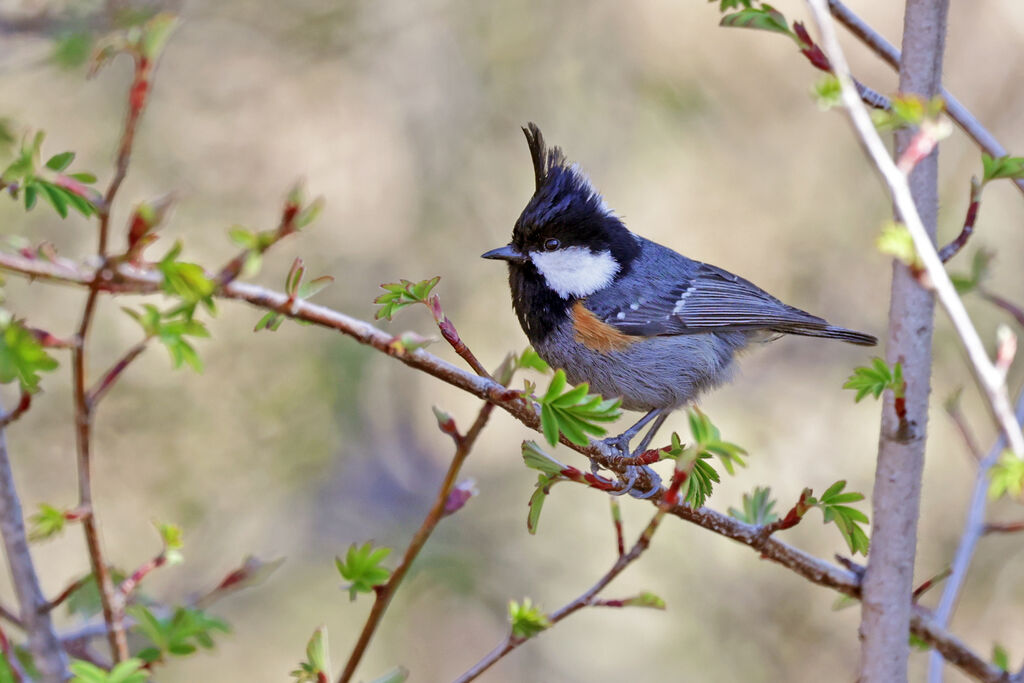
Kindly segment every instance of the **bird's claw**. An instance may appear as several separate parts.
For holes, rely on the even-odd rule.
[[[651,467],[630,465],[625,470],[620,476],[622,487],[608,492],[613,495],[620,496],[628,493],[633,497],[640,499],[650,498],[660,490],[662,482],[661,478]],[[628,438],[623,439],[626,435],[619,436],[606,439],[601,443],[605,446],[618,452],[617,458],[626,458],[631,457]],[[650,482],[650,488],[645,491],[639,491],[634,488],[642,472]],[[598,476],[602,466],[596,462],[591,460],[591,472]]]
[[[632,487],[638,475],[633,474],[631,479],[629,488],[624,490],[629,492],[632,497],[639,499],[646,499],[655,495],[661,488],[662,480],[655,470],[646,466],[633,466],[626,469],[628,473],[629,470],[643,471],[650,480],[650,488],[646,491],[639,491]]]

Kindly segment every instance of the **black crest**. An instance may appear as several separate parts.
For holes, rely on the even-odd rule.
[[[526,127],[522,128],[530,150],[535,174],[536,190],[540,190],[547,180],[552,169],[564,167],[566,162],[564,154],[560,148],[556,146],[548,150],[546,146],[543,135],[538,126],[534,122],[529,122]]]

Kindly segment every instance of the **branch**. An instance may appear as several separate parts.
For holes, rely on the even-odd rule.
[[[977,292],[986,300],[1007,312],[1014,317],[1016,321],[1019,325],[1024,326],[1024,309],[1005,298],[1001,296],[979,287]]]
[[[4,548],[21,614],[19,621],[26,633],[35,664],[45,681],[64,681],[68,676],[68,662],[49,615],[44,609],[47,602],[40,586],[28,545],[21,505],[15,484],[4,431],[0,428],[0,533],[3,537]],[[12,615],[8,614],[4,616],[13,622]]]
[[[589,589],[574,600],[546,616],[550,627],[583,608],[595,604],[596,595],[602,590],[649,547],[651,539],[665,515],[665,509],[659,509],[628,553],[619,556],[612,568]],[[455,680],[455,683],[467,683],[475,679],[503,657],[530,639],[510,632],[499,645],[476,664]]]
[[[422,349],[403,351],[392,345],[393,336],[368,323],[329,308],[306,301],[290,301],[286,294],[245,283],[233,282],[217,293],[218,297],[244,301],[262,309],[277,311],[286,316],[341,333],[407,365],[489,402],[504,410],[530,429],[540,432],[540,421],[535,407],[526,403],[517,391],[511,391],[497,382],[468,372]],[[751,547],[764,558],[789,569],[812,583],[855,597],[859,596],[860,580],[856,573],[842,569],[770,537],[763,538],[759,527],[746,524],[714,510],[677,505],[669,510],[669,514]],[[27,258],[21,255],[0,253],[0,270],[32,278],[78,286],[88,286],[94,276],[93,271],[64,258],[51,261]],[[960,641],[933,622],[925,612],[912,615],[911,631],[944,654],[953,663],[967,671],[995,670]],[[158,291],[161,276],[153,271],[122,265],[98,277],[110,292],[146,294]],[[579,446],[563,440],[563,444],[608,469],[616,470],[616,462],[595,443]],[[1001,671],[988,676],[975,676],[983,681],[1000,681]],[[649,500],[656,505],[660,504],[662,493]]]
[[[856,37],[891,67],[898,70],[902,54],[883,37],[868,25],[839,0],[828,0],[829,9],[833,16]],[[952,120],[983,150],[996,159],[1009,153],[982,124],[946,89],[942,88],[940,93],[946,105],[946,111]],[[1024,179],[1013,179],[1020,192],[1024,192]]]
[[[456,449],[433,503],[421,525],[411,540],[400,562],[385,584],[377,589],[373,606],[338,682],[343,683],[350,681],[398,587],[421,550],[440,521],[445,515],[447,503],[460,471],[477,438],[485,426],[495,406],[489,402],[482,406],[473,424],[465,435],[459,434],[451,418],[447,418],[448,424],[442,424],[442,429],[451,434],[456,444]],[[504,379],[506,383],[511,379],[511,369]]]
[[[978,541],[989,529],[985,522],[988,500],[989,472],[999,459],[1006,447],[1006,437],[1000,434],[986,456],[979,461],[971,500],[965,520],[962,534],[951,564],[951,574],[946,582],[939,602],[934,612],[934,620],[937,625],[944,627],[948,624],[956,605],[959,593],[965,581]],[[942,658],[934,653],[929,662],[929,682],[934,683],[942,683]],[[1018,396],[1016,408],[1016,419],[1020,422],[1024,422],[1024,390]]]
[[[968,207],[961,231],[956,238],[940,250],[939,255],[941,261],[945,263],[952,259],[965,246],[972,235],[980,206],[982,184],[972,177],[971,182]]]
[[[87,393],[87,400],[92,411],[119,378],[124,371],[133,361],[145,351],[149,340],[147,338],[132,347],[110,368],[105,372],[101,378]]]
[[[0,416],[0,429],[4,429],[12,423],[19,419],[30,408],[32,398],[29,392],[22,389],[18,405],[12,411]]]

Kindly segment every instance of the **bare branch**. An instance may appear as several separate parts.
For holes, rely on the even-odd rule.
[[[148,338],[133,346],[110,368],[105,372],[101,378],[87,393],[87,399],[90,409],[94,410],[96,406],[116,382],[127,367],[139,356],[144,352],[147,346]]]
[[[0,416],[0,429],[5,428],[17,420],[25,414],[31,405],[32,395],[27,391],[22,388],[18,405],[12,411]]]

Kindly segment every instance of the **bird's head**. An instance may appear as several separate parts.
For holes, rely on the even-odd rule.
[[[584,297],[603,288],[627,271],[640,249],[637,239],[612,212],[579,167],[567,162],[561,149],[557,147],[547,148],[539,128],[531,122],[524,130],[533,162],[536,185],[535,192],[514,226],[512,241],[507,245],[483,254],[483,258],[504,260],[508,262],[513,280],[524,278],[545,286],[563,299]]]

